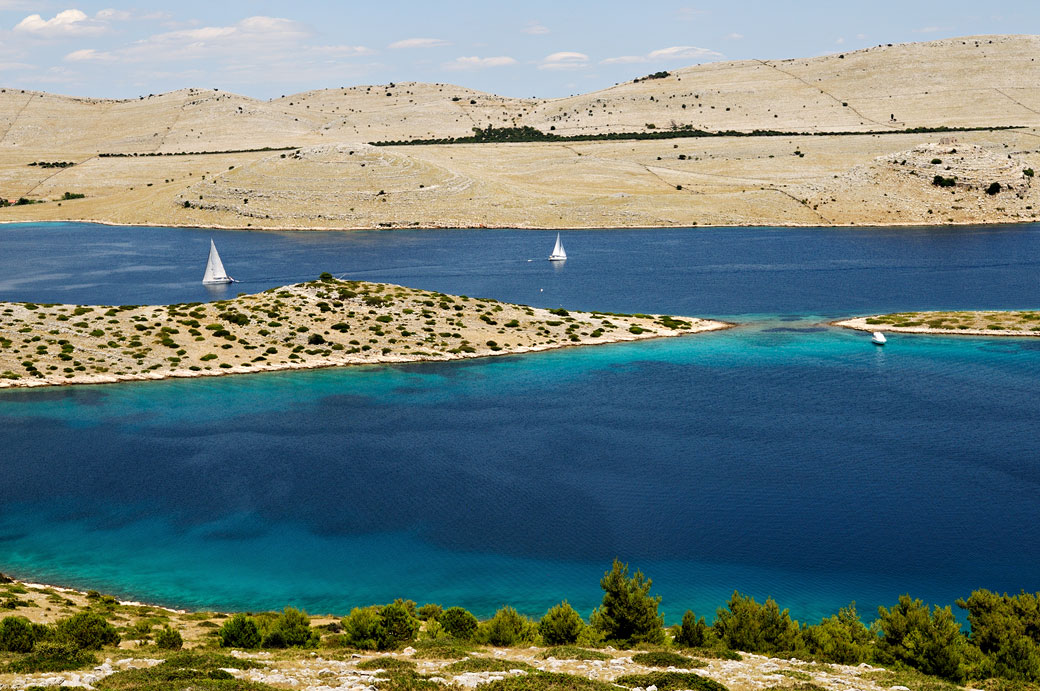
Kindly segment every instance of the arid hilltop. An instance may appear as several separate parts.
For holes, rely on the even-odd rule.
[[[818,225],[1007,222],[1034,220],[1040,203],[1032,173],[1040,164],[1040,36],[981,36],[875,48],[814,58],[713,63],[652,75],[589,94],[557,99],[509,99],[452,85],[407,83],[333,88],[260,101],[211,89],[189,89],[125,100],[87,99],[8,89],[0,91],[0,198],[23,204],[0,209],[0,221],[91,220],[120,223],[280,228],[355,228],[444,226],[601,227],[755,224]],[[464,137],[485,128],[530,128],[565,139],[539,142],[371,146],[380,142]],[[568,141],[565,137],[613,133],[657,134],[663,138]]]

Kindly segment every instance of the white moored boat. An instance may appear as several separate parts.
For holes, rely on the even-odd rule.
[[[202,282],[204,284],[229,284],[236,281],[227,274],[214,244],[211,238],[211,245],[207,264]]]
[[[887,341],[885,335],[881,332],[876,331],[872,333],[872,337],[871,341],[876,345],[885,345]]]
[[[549,261],[566,261],[567,256],[561,241],[560,234],[558,233],[554,249],[548,258]]]

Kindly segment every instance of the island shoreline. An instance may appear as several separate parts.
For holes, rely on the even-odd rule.
[[[136,382],[150,382],[174,379],[190,379],[208,377],[221,377],[243,375],[370,366],[385,366],[451,362],[516,355],[525,355],[567,349],[573,349],[591,346],[603,346],[697,335],[737,328],[740,324],[715,320],[700,320],[708,323],[680,333],[667,334],[637,335],[587,342],[525,347],[507,351],[488,353],[462,353],[431,357],[316,363],[293,363],[285,365],[267,365],[229,370],[211,371],[188,371],[178,370],[162,374],[96,375],[96,380],[59,381],[46,378],[31,380],[0,380],[0,393],[4,390],[103,385]]]
[[[898,334],[947,336],[1015,338],[1030,339],[1040,338],[1040,332],[1028,333],[1012,333],[1000,330],[966,329],[945,329],[929,327],[898,327],[887,324],[867,324],[866,319],[874,319],[881,315],[866,316],[828,322],[828,325],[856,331],[869,332],[879,331]]]

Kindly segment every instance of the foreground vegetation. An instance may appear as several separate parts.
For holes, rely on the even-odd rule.
[[[218,671],[223,668],[246,669],[255,662],[219,655],[219,649],[254,650],[323,649],[323,655],[335,657],[337,650],[395,652],[408,647],[412,659],[376,657],[355,666],[359,670],[382,670],[396,681],[389,688],[431,688],[434,683],[417,671],[415,659],[460,660],[441,669],[451,675],[482,673],[527,674],[533,686],[517,686],[517,679],[503,679],[502,688],[594,688],[551,677],[528,663],[473,655],[485,646],[524,648],[534,645],[549,646],[536,659],[584,661],[602,665],[614,648],[641,648],[630,660],[646,672],[618,676],[614,682],[631,687],[688,688],[721,691],[724,687],[690,670],[707,666],[710,659],[741,660],[738,651],[824,663],[881,665],[891,671],[875,673],[876,681],[923,691],[941,689],[944,682],[971,682],[990,691],[1039,689],[1040,675],[1040,593],[998,594],[980,589],[955,604],[966,612],[970,628],[965,632],[949,607],[929,606],[905,594],[891,607],[879,607],[876,620],[866,626],[853,604],[813,625],[798,623],[771,598],[762,603],[736,592],[715,614],[713,624],[687,610],[680,624],[667,629],[659,612],[660,597],[651,594],[652,581],[617,560],[600,581],[604,599],[587,620],[564,600],[535,621],[506,605],[484,622],[463,608],[398,600],[386,605],[354,608],[347,616],[316,626],[306,613],[289,607],[280,613],[186,614],[177,627],[168,612],[147,607],[128,607],[92,592],[83,610],[43,625],[17,613],[0,620],[0,674],[46,672],[88,668],[98,663],[97,652],[131,639],[168,661],[150,670],[129,670],[106,680],[103,688],[183,688],[190,681],[198,688],[224,688],[232,682]],[[18,584],[0,585],[0,603],[6,610],[39,607],[21,598],[30,591]],[[208,658],[177,653],[188,637],[197,654],[207,650]],[[71,603],[61,593],[48,592],[46,602],[56,606]],[[809,674],[790,669],[783,674],[796,681],[809,681]]]

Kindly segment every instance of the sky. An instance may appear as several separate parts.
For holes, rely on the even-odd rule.
[[[265,99],[312,89],[407,81],[446,82],[514,97],[555,97],[592,91],[653,72],[713,61],[807,57],[873,46],[979,34],[1040,33],[1040,2],[991,3],[978,0],[873,0],[867,4],[828,0],[632,1],[610,0],[489,0],[357,1],[205,0],[156,1],[0,0],[0,86],[90,97],[129,98],[187,87],[214,88]]]

